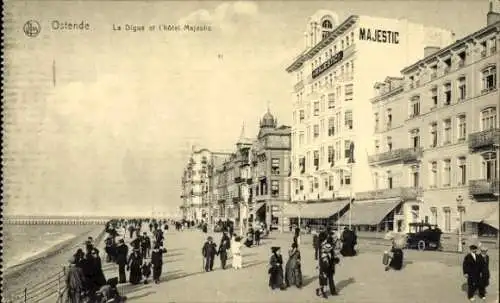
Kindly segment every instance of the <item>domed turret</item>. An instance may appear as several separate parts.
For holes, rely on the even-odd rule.
[[[276,128],[277,122],[277,121],[274,117],[270,112],[269,109],[268,110],[261,120],[260,125],[261,128]]]

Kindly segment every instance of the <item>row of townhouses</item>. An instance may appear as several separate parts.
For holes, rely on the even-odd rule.
[[[414,23],[404,19],[391,19],[353,15],[340,23],[334,13],[322,10],[309,18],[304,35],[304,49],[286,69],[292,79],[293,124],[291,128],[276,129],[276,123],[268,127],[283,136],[283,151],[279,155],[268,154],[267,140],[262,140],[262,129],[267,129],[267,113],[262,122],[259,138],[252,143],[241,137],[235,153],[227,156],[212,178],[226,190],[224,203],[233,202],[230,208],[219,208],[219,216],[228,217],[237,216],[242,187],[228,179],[230,175],[242,183],[246,177],[250,192],[249,201],[257,206],[261,202],[266,223],[284,227],[291,223],[352,225],[364,230],[408,232],[410,223],[422,222],[437,225],[445,232],[456,232],[459,226],[465,231],[483,234],[495,234],[498,229],[500,158],[500,124],[498,113],[500,108],[499,77],[500,13],[494,12],[491,2],[486,26],[458,41],[450,31]],[[199,208],[188,208],[189,204],[184,186],[184,207],[192,212]],[[212,201],[222,201],[220,190]],[[219,183],[222,175],[227,183]],[[254,152],[260,148],[264,153]]]

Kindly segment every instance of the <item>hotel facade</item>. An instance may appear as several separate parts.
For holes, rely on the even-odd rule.
[[[400,186],[423,192],[420,200],[404,205],[402,210],[395,215],[395,230],[404,230],[409,222],[425,222],[438,225],[444,232],[456,232],[461,224],[463,231],[481,235],[498,233],[499,161],[500,125],[498,114],[500,107],[500,100],[498,71],[500,59],[498,48],[500,44],[500,14],[494,13],[491,8],[487,19],[487,26],[443,48],[431,47],[426,49],[425,57],[403,68],[401,77],[388,77],[382,82],[374,84],[377,96],[372,100],[375,137],[372,142],[374,152],[369,161],[377,191],[373,196],[389,193]]]
[[[354,225],[377,225],[372,220],[382,220],[388,212],[397,206],[394,200],[376,204],[372,195],[362,193],[376,189],[368,156],[373,153],[373,115],[370,102],[375,82],[389,73],[398,73],[402,66],[406,66],[424,57],[424,47],[430,45],[442,47],[451,43],[452,33],[446,30],[428,27],[401,19],[390,19],[352,15],[340,24],[335,13],[323,10],[309,18],[304,36],[305,48],[286,70],[292,77],[293,100],[291,200],[285,216],[291,217],[314,218],[338,216],[345,211],[350,199],[355,199],[351,220]],[[402,188],[410,199],[417,200],[417,193]]]

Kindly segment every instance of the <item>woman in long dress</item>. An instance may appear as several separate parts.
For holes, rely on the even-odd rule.
[[[283,261],[282,256],[280,253],[280,247],[271,247],[272,253],[270,258],[268,274],[269,274],[269,284],[270,288],[274,290],[274,289],[279,288],[283,291],[285,288],[283,278]]]
[[[233,242],[231,246],[232,260],[232,267],[235,269],[241,269],[242,267],[242,263],[241,246],[242,246],[240,237],[235,237]]]
[[[286,264],[285,271],[285,281],[287,287],[294,285],[298,288],[302,288],[301,258],[300,251],[297,244],[293,243],[289,252],[289,258]]]
[[[138,249],[134,249],[133,253],[130,256],[128,262],[128,266],[130,269],[130,273],[129,282],[132,284],[137,284],[141,282],[142,276],[141,270],[142,264],[142,257],[140,254]]]

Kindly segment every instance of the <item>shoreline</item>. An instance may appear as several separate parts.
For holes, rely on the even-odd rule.
[[[27,259],[20,264],[7,268],[3,273],[2,277],[4,281],[2,291],[6,296],[3,297],[6,299],[24,288],[42,281],[47,277],[61,271],[64,265],[66,264],[72,249],[78,247],[83,247],[84,242],[88,236],[92,236],[98,245],[97,241],[100,241],[105,233],[104,226],[98,225],[96,227],[57,244]]]

